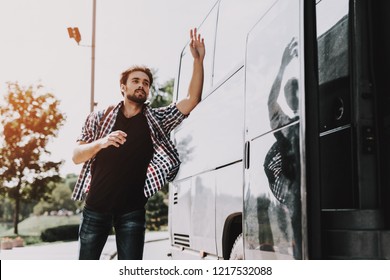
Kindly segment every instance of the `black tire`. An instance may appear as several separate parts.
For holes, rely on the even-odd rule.
[[[244,253],[243,238],[243,234],[241,233],[236,239],[232,247],[232,248],[229,260],[244,260]]]

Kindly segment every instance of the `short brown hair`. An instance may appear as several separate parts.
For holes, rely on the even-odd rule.
[[[153,75],[151,71],[148,67],[135,65],[129,68],[123,72],[121,73],[120,84],[120,85],[124,84],[125,85],[127,81],[129,75],[133,72],[139,71],[143,72],[147,75],[149,79],[150,85],[151,86],[153,82]]]

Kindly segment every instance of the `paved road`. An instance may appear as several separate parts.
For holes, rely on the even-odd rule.
[[[60,242],[35,245],[14,248],[10,250],[0,250],[0,260],[77,260],[78,244],[77,240],[70,242]],[[145,239],[144,260],[163,260],[169,259],[167,256],[169,244],[168,232],[147,232]],[[101,257],[101,259],[116,259],[116,251],[115,236],[109,236]]]

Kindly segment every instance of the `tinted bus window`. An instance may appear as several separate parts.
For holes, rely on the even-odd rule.
[[[270,5],[276,0],[268,0],[264,1],[252,0],[239,1],[235,0],[221,0],[218,16],[218,24],[215,56],[213,85],[217,84],[227,75],[234,71],[243,64],[243,59],[245,52],[246,37],[249,30],[256,22],[261,14],[270,7]]]
[[[348,0],[323,0],[317,3],[317,23],[319,71],[319,85],[338,78],[348,76]]]

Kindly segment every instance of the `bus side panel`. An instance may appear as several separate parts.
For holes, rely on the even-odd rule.
[[[172,248],[171,253],[173,258],[196,259],[200,259],[206,256],[214,256],[216,259],[215,228],[215,195],[216,177],[218,171],[214,170],[200,174],[184,180],[176,181],[171,185],[170,192],[170,220],[171,242]]]
[[[291,191],[289,195],[290,198],[285,201],[279,201],[276,194],[272,191],[271,182],[274,178],[267,171],[278,165],[277,157],[271,155],[276,141],[273,133],[269,133],[252,141],[250,147],[252,156],[250,161],[251,171],[248,178],[249,183],[246,187],[244,196],[245,200],[244,217],[245,222],[244,226],[245,236],[245,259],[293,259],[295,241],[298,245],[301,238],[301,232],[300,211],[296,206],[300,204],[296,200],[300,199],[299,193]],[[299,131],[299,123],[295,123],[277,132],[288,134],[295,131]],[[293,182],[292,187],[299,186],[299,177],[291,178],[287,176],[281,175],[281,180],[285,185],[289,180]],[[290,165],[299,164],[298,159],[290,162]],[[296,155],[300,155],[297,151]]]
[[[191,199],[191,203],[190,234],[190,245],[191,249],[201,252],[216,255],[215,234],[215,191],[216,171],[211,171],[192,177]]]
[[[169,197],[170,195],[169,214],[169,220],[170,234],[171,244],[182,247],[190,247],[190,230],[191,210],[191,179],[185,179],[187,180],[176,181],[170,184]]]
[[[216,215],[215,221],[216,227],[216,241],[218,256],[223,256],[223,249],[222,242],[224,234],[231,235],[232,238],[236,238],[236,231],[224,232],[225,223],[230,215],[238,213],[242,214],[243,208],[243,163],[240,162],[217,170],[216,175],[216,211],[215,209]],[[240,229],[240,233],[242,230],[242,224],[240,224]],[[238,230],[238,228],[234,228],[234,230]],[[229,247],[224,249],[230,249]]]
[[[242,161],[219,169],[197,175],[185,180],[177,181],[171,184],[170,195],[170,212],[171,244],[176,247],[182,248],[182,258],[201,258],[200,252],[217,257],[222,258],[223,252],[222,244],[223,232],[226,220],[232,214],[241,213],[243,208],[242,199],[243,175],[243,166]],[[172,254],[180,252],[172,251]]]
[[[187,239],[188,245],[182,247],[194,253],[201,251],[211,255],[217,255],[216,243],[222,244],[220,236],[223,229],[224,221],[218,222],[218,234],[216,238],[215,178],[217,173],[220,181],[221,174],[227,175],[223,170],[228,170],[231,165],[242,165],[244,128],[244,72],[242,66],[225,82],[199,104],[191,114],[191,118],[185,120],[181,126],[175,131],[174,138],[182,163],[178,174],[171,188],[178,198],[177,204],[174,204],[175,198],[171,199],[171,209],[170,222],[173,244],[182,246],[175,243],[175,234]],[[239,173],[237,168],[233,168],[235,173],[229,174],[230,182],[219,188],[219,195],[226,197],[234,192],[235,197],[237,193],[242,195],[242,168]],[[218,211],[218,217],[230,215],[229,210],[242,211],[242,196],[241,199],[235,199],[233,204]]]
[[[204,172],[241,160],[243,155],[244,107],[244,83],[243,68],[242,68],[199,104],[191,113],[191,117],[184,121],[175,133],[174,138],[182,163],[178,174],[176,180],[189,177]]]

